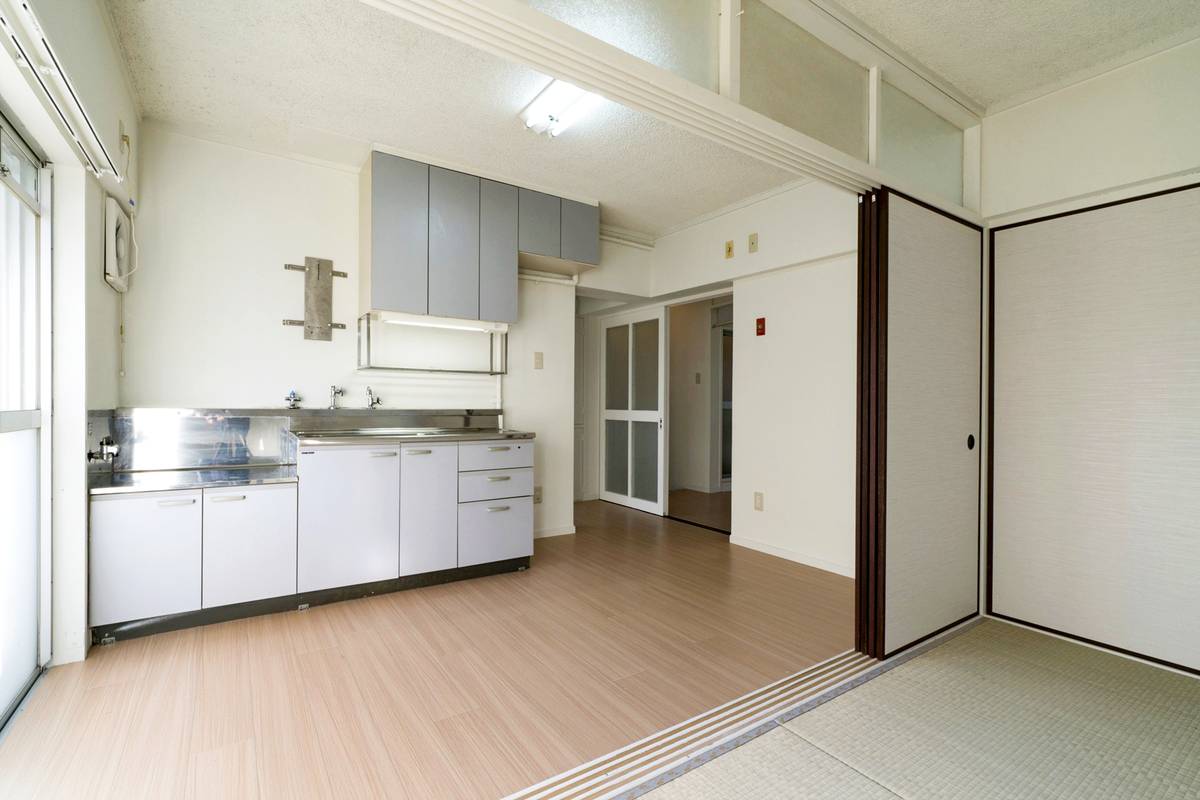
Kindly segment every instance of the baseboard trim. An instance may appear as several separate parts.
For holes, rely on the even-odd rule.
[[[730,543],[782,558],[849,578],[855,578],[853,567],[806,555],[796,551],[733,533],[730,539]]]
[[[548,538],[557,536],[575,534],[577,531],[574,525],[564,527],[548,528],[536,531],[534,532],[534,539],[544,538]]]

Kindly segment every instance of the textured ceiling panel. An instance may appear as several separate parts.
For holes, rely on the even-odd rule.
[[[1114,66],[1130,54],[1141,56],[1200,35],[1200,2],[1193,0],[942,0],[836,0],[839,5],[985,108],[1008,104],[1015,99],[1036,96],[1040,90],[1058,88],[1066,79],[1082,76],[1102,66]],[[822,5],[835,5],[831,0],[817,0]]]
[[[554,140],[525,131],[516,115],[550,80],[544,75],[469,47],[352,0],[108,0],[114,23],[145,116],[217,138],[359,166],[371,142],[562,194],[600,201],[604,223],[653,235],[692,218],[796,179],[795,175],[768,166],[651,117],[610,102]]]

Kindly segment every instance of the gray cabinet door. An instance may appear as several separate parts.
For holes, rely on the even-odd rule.
[[[599,264],[599,207],[566,199],[561,199],[561,258],[589,264]]]
[[[518,211],[518,190],[513,186],[482,179],[480,200],[479,259],[479,319],[500,322],[516,322],[518,315],[517,289]]]
[[[519,192],[519,251],[533,254],[559,258],[561,251],[561,198],[522,188]]]
[[[370,304],[372,309],[423,314],[428,313],[428,231],[429,169],[427,165],[379,152],[372,152],[371,213],[371,279]]]
[[[462,173],[430,166],[429,185],[429,262],[428,313],[432,315],[478,320],[480,308],[480,178]]]

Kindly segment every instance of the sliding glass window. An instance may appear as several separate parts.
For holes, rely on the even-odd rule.
[[[7,720],[39,670],[40,559],[43,440],[42,396],[43,292],[40,270],[41,222],[39,211],[40,168],[7,129],[0,128],[0,511],[0,684],[0,726]]]

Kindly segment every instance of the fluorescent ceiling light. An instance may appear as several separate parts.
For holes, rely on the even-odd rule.
[[[591,113],[603,100],[600,96],[560,80],[552,80],[520,114],[527,128],[539,133],[547,133],[552,137],[556,137],[573,124]]]

